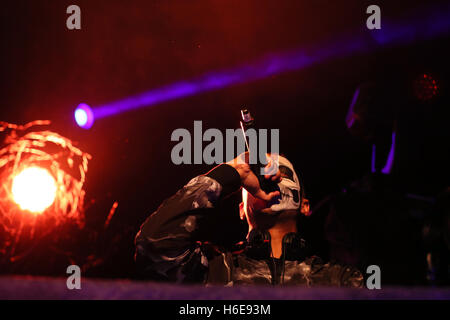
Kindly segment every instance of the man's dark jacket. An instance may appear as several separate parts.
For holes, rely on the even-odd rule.
[[[238,172],[231,166],[224,164],[215,168],[205,175],[201,175],[194,178],[173,196],[165,200],[155,212],[146,219],[136,237],[135,241],[136,247],[135,259],[138,266],[145,276],[151,279],[169,281],[180,283],[201,283],[211,285],[258,284],[277,284],[313,286],[324,285],[362,287],[363,275],[355,268],[337,264],[323,263],[317,256],[304,259],[288,260],[283,256],[279,259],[274,259],[269,257],[257,258],[250,256],[245,249],[240,253],[225,252],[214,246],[204,239],[204,231],[210,226],[205,222],[210,215],[217,214],[216,206],[221,199],[240,189],[240,178]],[[211,232],[226,232],[226,230],[207,230]]]

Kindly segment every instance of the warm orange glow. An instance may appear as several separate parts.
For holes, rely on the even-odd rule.
[[[22,210],[27,210],[37,214],[41,213],[51,205],[52,205],[55,199],[57,188],[55,180],[47,170],[37,167],[29,167],[20,172],[17,176],[14,177],[12,187],[12,193],[14,201],[19,205]]]

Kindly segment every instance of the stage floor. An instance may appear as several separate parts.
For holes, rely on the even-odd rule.
[[[322,287],[321,288],[287,287],[263,287],[259,286],[247,287],[242,286],[230,287],[211,287],[165,284],[125,280],[81,279],[81,290],[69,290],[66,285],[66,278],[31,277],[25,276],[1,276],[0,281],[0,299],[87,299],[91,300],[102,299],[149,299],[178,300],[312,300],[320,299],[335,300],[376,300],[397,299],[406,300],[429,299],[450,300],[450,288],[398,287],[383,288],[378,290]]]

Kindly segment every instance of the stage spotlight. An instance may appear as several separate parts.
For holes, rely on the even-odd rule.
[[[14,268],[14,261],[21,261],[34,252],[34,245],[50,237],[55,244],[61,239],[68,236],[65,232],[73,227],[82,230],[85,225],[84,199],[85,195],[84,184],[91,156],[74,146],[71,140],[47,129],[41,127],[50,125],[50,121],[38,120],[22,125],[18,125],[0,121],[0,132],[5,137],[0,145],[0,205],[0,271],[5,267]],[[60,227],[64,227],[64,232],[60,232]]]
[[[79,104],[74,113],[75,120],[76,122],[81,128],[88,129],[92,127],[94,120],[94,115],[92,110],[87,104],[83,103],[82,103],[80,104]]]
[[[423,73],[415,80],[414,85],[414,90],[417,98],[422,101],[426,101],[430,100],[435,97],[438,93],[438,91],[439,87],[436,79],[434,79],[432,75],[425,73]]]
[[[52,205],[55,199],[57,189],[56,182],[52,175],[45,169],[37,167],[29,167],[20,172],[13,180],[12,189],[13,200],[19,205],[22,210],[27,210],[35,214],[39,214]]]

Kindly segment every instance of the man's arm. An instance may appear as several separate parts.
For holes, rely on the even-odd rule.
[[[135,239],[136,247],[135,259],[144,274],[155,279],[179,282],[204,282],[208,269],[208,261],[202,250],[201,246],[198,242],[199,224],[210,214],[214,214],[213,210],[219,199],[227,196],[240,188],[241,180],[238,171],[230,165],[223,164],[216,167],[205,175],[197,176],[170,198],[165,200],[160,206],[143,224]]]

